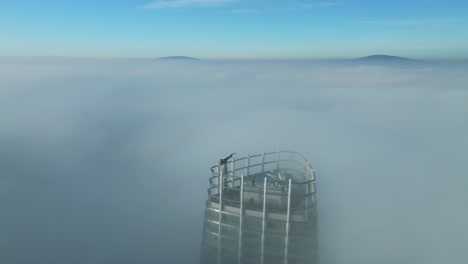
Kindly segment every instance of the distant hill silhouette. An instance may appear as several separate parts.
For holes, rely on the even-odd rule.
[[[372,55],[364,57],[353,59],[348,59],[335,61],[335,62],[343,65],[356,66],[373,66],[392,67],[396,67],[401,68],[399,67],[407,68],[422,67],[426,66],[429,62],[414,59],[395,56],[383,55]]]
[[[377,63],[408,63],[408,62],[412,63],[417,62],[421,62],[421,61],[413,59],[400,57],[396,56],[382,55],[372,55],[370,56],[364,57],[356,59],[353,60],[356,61],[360,62]]]
[[[180,61],[181,60],[200,60],[197,58],[185,56],[168,56],[166,57],[162,57],[158,59],[163,60],[176,60]]]

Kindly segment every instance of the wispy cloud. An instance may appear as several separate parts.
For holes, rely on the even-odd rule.
[[[196,7],[208,7],[217,6],[228,3],[237,1],[235,0],[158,0],[144,6],[144,8],[149,9],[156,9],[173,8]]]
[[[341,2],[330,2],[332,1],[324,2],[303,2],[294,1],[292,2],[285,3],[279,6],[273,7],[268,7],[267,10],[272,11],[295,11],[307,9],[314,9],[331,7],[338,6],[342,4]]]
[[[375,20],[361,21],[361,23],[368,24],[380,25],[393,26],[398,26],[419,25],[440,24],[450,21],[448,19],[438,18],[431,18],[429,19],[407,19],[387,20]]]
[[[212,7],[219,6],[234,2],[238,2],[241,0],[157,0],[142,6],[146,9],[158,9],[177,8],[200,7]],[[268,8],[251,8],[248,6],[230,11],[234,14],[259,13],[262,9],[271,10],[296,10],[305,9],[320,8],[336,6],[340,4],[339,2],[314,2],[310,3],[298,2],[292,1],[294,2],[283,3],[285,2],[279,2],[279,6],[275,8],[271,8],[270,3]]]
[[[315,3],[310,3],[302,4],[302,7],[305,8],[312,8],[327,7],[336,6],[340,4],[339,2],[319,2]]]
[[[232,10],[231,13],[236,14],[248,14],[257,13],[260,11],[256,9],[235,9],[237,10]]]

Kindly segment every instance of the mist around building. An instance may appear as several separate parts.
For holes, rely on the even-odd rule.
[[[382,63],[376,56],[372,61],[290,61],[286,60],[262,61],[123,59],[24,58],[3,58],[0,62],[0,264],[49,263],[89,264],[166,263],[196,264],[200,261],[204,217],[212,165],[234,151],[238,156],[281,150],[294,150],[306,157],[316,171],[319,255],[322,263],[399,264],[465,264],[468,239],[467,187],[468,133],[468,66],[466,62],[395,61]]]

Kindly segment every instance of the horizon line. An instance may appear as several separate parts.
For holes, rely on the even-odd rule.
[[[336,57],[306,57],[302,58],[294,57],[199,57],[182,55],[166,56],[156,56],[152,57],[146,56],[142,57],[136,56],[82,56],[60,55],[0,55],[0,59],[17,59],[38,58],[47,59],[45,58],[56,59],[83,59],[106,60],[120,59],[125,60],[125,59],[132,60],[156,60],[173,57],[184,57],[197,59],[199,61],[328,61],[351,60],[364,58],[374,56],[380,56],[397,57],[405,59],[409,59],[429,62],[432,61],[467,61],[468,58],[433,58],[413,57],[409,57],[397,55],[377,54],[367,55],[354,57],[350,56]]]

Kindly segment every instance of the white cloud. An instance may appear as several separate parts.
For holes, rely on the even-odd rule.
[[[260,10],[252,9],[235,9],[237,10],[232,10],[231,13],[236,14],[245,14],[258,13],[259,11]]]
[[[159,0],[148,4],[144,6],[146,9],[157,9],[172,8],[195,7],[209,7],[216,6],[236,1],[237,0]]]
[[[333,2],[329,1],[331,2],[292,2],[282,3],[281,5],[274,7],[269,7],[265,10],[274,11],[286,12],[302,10],[307,9],[312,9],[325,8],[338,6],[342,4],[341,2]]]
[[[381,25],[394,26],[398,26],[419,25],[439,24],[448,22],[448,19],[435,18],[429,19],[406,19],[386,20],[373,20],[363,21],[360,23],[369,24]]]
[[[302,6],[305,8],[312,8],[327,7],[336,6],[340,4],[337,2],[319,2],[317,3],[313,3],[303,4]]]
[[[211,7],[223,5],[225,4],[240,1],[238,0],[157,0],[143,6],[146,9],[158,9],[175,8],[198,7]],[[329,7],[336,6],[340,4],[339,2],[328,2],[302,3],[293,2],[291,3],[281,3],[282,7],[278,9],[282,10],[286,7],[283,5],[290,6],[286,9],[291,10],[318,8]],[[231,13],[240,14],[252,13],[256,13],[260,12],[260,9],[255,9],[246,7],[244,8],[236,9],[231,11]],[[271,6],[268,10],[272,10]],[[271,3],[268,4],[271,5]]]

